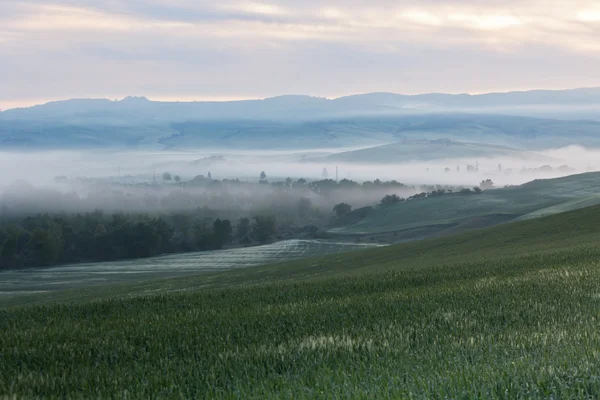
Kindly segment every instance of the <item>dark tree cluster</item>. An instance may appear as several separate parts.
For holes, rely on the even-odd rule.
[[[386,195],[382,198],[380,202],[383,206],[395,204],[396,204],[406,200],[402,198],[395,194],[391,194],[393,195]]]
[[[0,227],[0,268],[16,268],[53,265],[71,263],[108,261],[148,257],[162,254],[219,249],[235,241],[244,244],[250,244],[254,242],[267,243],[276,232],[276,219],[272,216],[256,216],[252,225],[247,217],[240,219],[235,232],[230,220],[207,217],[200,214],[171,214],[156,216],[141,214],[106,214],[100,211],[91,213],[63,215],[53,215],[43,214],[16,220],[4,221]]]
[[[335,205],[333,209],[333,210],[337,217],[340,217],[349,213],[352,211],[352,207],[350,204],[344,203],[340,203],[336,205]]]
[[[340,189],[360,189],[364,190],[389,189],[410,189],[411,187],[394,180],[385,182],[378,179],[374,181],[366,181],[361,183],[347,179],[343,179],[338,182],[338,181],[331,179],[324,179],[317,181],[313,181],[309,183],[309,187],[316,193],[326,194]]]
[[[482,180],[479,186],[480,186],[481,189],[490,189],[494,188],[494,184],[492,180],[490,179],[485,179],[487,180]]]

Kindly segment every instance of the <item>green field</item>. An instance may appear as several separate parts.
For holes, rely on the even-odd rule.
[[[20,303],[20,297],[36,294],[52,297],[53,292],[68,289],[154,279],[187,276],[205,272],[214,272],[310,257],[332,254],[378,246],[371,244],[317,240],[295,240],[282,241],[267,245],[221,250],[186,253],[132,260],[80,264],[35,268],[0,270],[0,303]]]
[[[405,139],[400,142],[330,155],[317,159],[324,162],[336,162],[364,164],[378,164],[401,163],[413,161],[428,161],[460,158],[464,159],[471,158],[510,157],[524,160],[529,159],[547,160],[547,157],[534,153],[492,144],[464,142],[445,139],[428,140],[424,139]]]
[[[487,190],[479,195],[462,195],[458,193],[410,201],[390,206],[379,206],[356,211],[344,218],[339,226],[330,230],[334,233],[359,235],[396,232],[401,233],[400,237],[411,239],[438,234],[453,233],[517,219],[524,219],[553,214],[600,203],[600,173],[593,172],[553,179],[537,180],[515,187]]]
[[[60,292],[47,296],[31,296],[26,307],[5,303],[0,313],[0,395],[23,397],[250,398],[595,398],[600,392],[600,207],[596,206],[454,236],[356,252],[188,277]]]

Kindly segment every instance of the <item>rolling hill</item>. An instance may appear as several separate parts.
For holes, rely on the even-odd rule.
[[[503,93],[491,93],[471,95],[466,93],[460,94],[432,93],[426,94],[406,95],[391,93],[369,93],[343,97],[335,100],[346,105],[373,105],[399,108],[435,111],[472,111],[479,110],[488,112],[494,110],[503,113],[534,116],[560,114],[564,116],[570,113],[583,113],[599,117],[600,105],[600,88],[579,88],[581,89],[516,91]]]
[[[573,144],[600,146],[600,89],[581,89],[569,91],[543,91],[480,95],[457,95],[435,94],[410,96],[380,93],[351,96],[332,100],[307,96],[283,96],[259,100],[224,102],[160,102],[141,97],[129,97],[119,101],[103,99],[77,99],[55,102],[37,106],[0,112],[0,149],[21,148],[29,149],[52,148],[100,148],[105,147],[152,148],[277,149],[304,149],[373,146],[395,142],[406,138],[433,139],[445,138],[534,149],[563,146]],[[546,113],[533,112],[539,108],[555,107]],[[580,114],[564,116],[577,109]],[[510,105],[512,109],[501,108]]]
[[[198,276],[57,293],[53,296],[27,300],[39,304],[0,309],[0,392],[17,397],[191,397],[212,398],[245,397],[436,398],[589,398],[600,392],[598,353],[600,333],[597,329],[600,241],[600,207],[596,206],[528,221],[513,223],[470,233],[358,252]]]
[[[480,158],[503,157],[517,159],[534,159],[544,160],[545,158],[541,155],[504,146],[481,143],[463,142],[455,140],[443,139],[430,140],[426,139],[404,139],[396,143],[357,150],[343,152],[319,158],[310,159],[309,161],[351,163],[377,164],[398,163],[413,161],[424,161],[459,158]]]
[[[456,193],[413,200],[389,206],[378,206],[357,210],[340,220],[339,225],[330,231],[335,234],[354,235],[393,234],[400,240],[405,240],[458,232],[496,224],[518,219],[527,219],[593,205],[600,203],[600,173],[593,172],[553,179],[537,180],[518,186],[498,189],[486,190],[480,194],[464,194]]]
[[[134,118],[126,123],[110,121],[90,122],[85,121],[20,119],[16,120],[0,120],[0,149],[109,148],[141,148],[186,149],[197,148],[226,150],[253,149],[326,149],[375,146],[392,143],[407,139],[424,139],[435,140],[443,138],[529,149],[544,149],[576,144],[591,146],[600,146],[600,121],[565,121],[496,115],[428,114],[408,116],[360,117],[300,121],[280,120],[191,120],[179,122],[157,122],[150,119],[137,123]]]
[[[560,106],[568,111],[582,106],[598,112],[600,108],[600,88],[582,88],[565,90],[540,90],[479,94],[475,95],[434,93],[411,95],[388,93],[374,93],[360,94],[331,99],[299,95],[288,95],[256,100],[212,102],[208,101],[192,102],[173,102],[151,101],[144,97],[131,96],[119,101],[104,99],[75,99],[51,102],[46,104],[25,108],[11,109],[0,112],[0,119],[68,119],[76,121],[110,119],[120,120],[124,122],[141,119],[148,119],[170,121],[181,121],[193,119],[239,119],[312,119],[316,117],[333,117],[396,113],[403,110],[412,111],[422,109],[427,109],[437,112],[451,111],[487,110],[504,107],[519,107],[525,110],[553,106]]]

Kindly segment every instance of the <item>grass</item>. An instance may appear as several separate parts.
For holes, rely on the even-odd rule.
[[[332,229],[332,232],[339,234],[373,234],[389,232],[415,231],[417,236],[423,227],[437,227],[434,231],[438,234],[482,217],[501,215],[511,219],[536,217],[593,205],[600,203],[600,173],[593,172],[554,179],[537,180],[518,186],[484,191],[481,195],[450,194],[438,197],[433,197],[402,203],[392,206],[372,208],[359,220],[345,226]]]
[[[73,288],[112,284],[160,278],[195,275],[199,273],[220,271],[237,268],[287,261],[295,259],[333,254],[370,247],[374,245],[318,240],[288,240],[267,245],[233,249],[177,254],[141,259],[84,264],[64,265],[47,268],[32,268],[13,270],[0,270],[0,303],[7,302],[9,297],[19,297],[34,292],[50,292]],[[52,298],[52,292],[45,295]]]
[[[198,276],[61,293],[27,299],[30,305],[6,304],[0,312],[0,396],[45,397],[299,398],[594,398],[600,391],[600,247],[600,207],[593,207],[444,238],[299,261]]]
[[[333,162],[363,163],[368,164],[376,163],[383,164],[417,161],[428,161],[435,160],[497,157],[512,157],[524,159],[536,157],[542,159],[541,155],[497,145],[482,143],[475,143],[445,140],[404,139],[400,142],[363,149],[344,152],[324,157],[324,161]]]

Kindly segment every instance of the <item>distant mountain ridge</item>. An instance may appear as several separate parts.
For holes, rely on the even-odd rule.
[[[458,111],[462,108],[467,110],[525,106],[531,107],[564,106],[597,106],[600,110],[600,87],[562,90],[539,90],[481,94],[452,94],[436,93],[409,95],[390,93],[373,93],[359,94],[332,99],[299,95],[289,95],[273,97],[260,100],[177,102],[152,101],[144,97],[131,96],[117,101],[105,99],[74,99],[52,102],[31,107],[6,110],[0,113],[0,119],[24,119],[35,118],[48,119],[70,117],[88,118],[117,117],[124,113],[128,113],[130,118],[149,117],[156,120],[182,121],[192,119],[262,119],[310,118],[327,116],[384,114],[420,111]]]
[[[224,149],[309,149],[375,146],[399,141],[406,137],[428,139],[444,138],[536,149],[575,144],[600,147],[600,88],[556,91],[540,91],[497,93],[479,95],[449,94],[404,95],[389,93],[370,93],[329,99],[307,96],[282,96],[264,99],[223,102],[161,102],[133,96],[117,101],[105,99],[74,99],[0,112],[0,149],[85,148],[108,148],[113,147],[169,149],[213,148]]]
[[[479,94],[454,94],[436,93],[409,95],[390,93],[373,93],[361,94],[343,97],[335,100],[347,103],[357,101],[363,104],[374,104],[392,106],[403,106],[419,104],[428,104],[443,107],[493,107],[507,105],[513,106],[520,105],[579,105],[600,104],[600,87],[586,88],[559,90],[542,90],[520,91]]]

